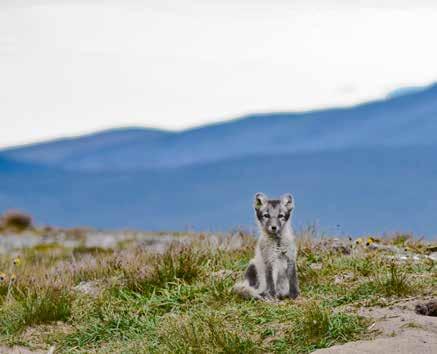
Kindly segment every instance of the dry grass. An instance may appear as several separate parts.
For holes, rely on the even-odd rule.
[[[6,212],[0,219],[0,227],[3,229],[15,232],[21,232],[32,227],[32,217],[25,213],[18,211],[11,211]]]

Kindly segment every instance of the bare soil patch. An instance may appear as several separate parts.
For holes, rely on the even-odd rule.
[[[329,353],[344,354],[373,353],[424,354],[437,353],[437,317],[425,316],[414,313],[416,304],[432,300],[430,299],[414,299],[401,301],[389,307],[377,307],[363,308],[359,310],[359,314],[366,317],[370,317],[374,319],[371,329],[375,331],[376,337],[372,340],[350,342],[343,345],[338,345],[325,349],[318,350],[313,353],[320,354],[331,354]]]

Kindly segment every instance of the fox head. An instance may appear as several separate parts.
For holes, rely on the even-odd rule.
[[[280,236],[284,228],[291,218],[291,214],[294,208],[294,199],[291,194],[285,194],[279,199],[269,199],[264,193],[256,193],[254,201],[254,206],[257,220],[259,225],[266,234],[277,237]]]

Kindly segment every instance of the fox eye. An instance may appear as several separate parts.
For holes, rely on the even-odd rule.
[[[285,215],[283,214],[279,214],[279,216],[278,216],[280,219],[285,218]]]
[[[270,218],[270,215],[268,214],[264,214],[263,217],[266,218]]]

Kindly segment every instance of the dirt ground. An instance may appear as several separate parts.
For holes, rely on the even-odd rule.
[[[379,332],[375,339],[355,342],[350,342],[343,345],[338,345],[325,349],[318,350],[313,353],[320,354],[357,354],[378,353],[389,354],[393,353],[400,354],[437,354],[437,317],[424,316],[414,313],[414,307],[420,301],[416,299],[397,303],[389,307],[379,308],[362,308],[359,313],[363,316],[374,318],[371,329]],[[426,301],[421,298],[420,302]]]

